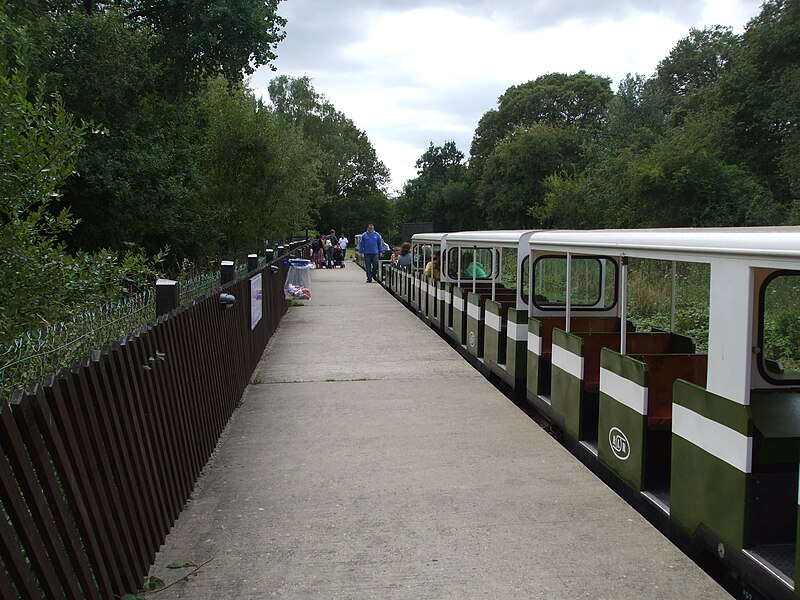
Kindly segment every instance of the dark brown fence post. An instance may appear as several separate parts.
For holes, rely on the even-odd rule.
[[[170,312],[179,306],[180,302],[179,282],[167,279],[158,279],[155,286],[156,292],[156,316],[161,316]]]
[[[248,272],[251,273],[258,269],[258,254],[249,254],[247,258]]]
[[[224,285],[234,280],[235,272],[234,261],[223,260],[220,264],[220,284]]]

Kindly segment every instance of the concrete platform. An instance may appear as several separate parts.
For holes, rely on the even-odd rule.
[[[150,572],[170,584],[194,569],[166,566],[207,563],[195,573],[158,594],[159,599],[347,598],[640,599],[731,598],[728,594],[488,382],[439,337],[377,284],[365,284],[363,272],[350,262],[345,269],[314,271],[312,300],[289,311],[264,356],[213,457]]]

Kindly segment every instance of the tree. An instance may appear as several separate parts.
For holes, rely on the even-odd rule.
[[[679,41],[666,58],[659,63],[654,77],[647,82],[647,92],[652,103],[658,106],[671,123],[679,126],[686,118],[703,112],[710,100],[708,92],[713,90],[716,83],[725,71],[740,42],[740,38],[732,33],[731,28],[718,26],[700,30],[692,28],[688,36]]]
[[[203,142],[204,116],[197,111],[194,97],[167,98],[161,88],[163,68],[149,60],[153,41],[146,31],[127,26],[124,18],[117,10],[92,16],[72,12],[58,19],[41,21],[34,30],[36,53],[31,63],[39,77],[44,77],[49,89],[60,94],[68,110],[79,118],[102,126],[105,135],[91,137],[79,158],[76,175],[70,178],[64,189],[64,200],[81,222],[72,239],[72,247],[88,249],[111,248],[119,251],[133,244],[152,255],[167,244],[180,256],[196,257],[203,253],[203,241],[213,237],[213,224],[201,193],[204,175],[199,166],[199,151]]]
[[[416,161],[417,177],[407,182],[404,187],[402,196],[397,201],[397,214],[398,222],[433,222],[436,228],[445,231],[453,231],[478,228],[480,224],[480,214],[473,189],[467,180],[467,168],[464,162],[464,155],[452,140],[445,142],[443,146],[435,146],[432,142],[424,154]]]
[[[218,251],[224,250],[238,256],[263,250],[265,241],[285,238],[293,232],[308,226],[310,204],[320,185],[315,150],[303,137],[299,128],[287,127],[282,119],[255,97],[251,91],[243,88],[231,88],[222,79],[212,82],[203,99],[210,121],[202,164],[208,183],[207,192],[219,236]]]
[[[798,175],[797,149],[800,144],[797,116],[800,105],[800,2],[796,0],[769,0],[763,4],[761,13],[749,23],[742,37],[742,43],[732,57],[724,77],[720,78],[717,94],[717,104],[720,110],[730,114],[733,160],[743,162],[766,183],[777,201],[793,211],[793,222],[797,222],[800,215],[796,205],[800,196],[800,179]]]
[[[695,226],[743,226],[779,224],[784,216],[768,191],[746,167],[729,163],[725,160],[723,148],[704,122],[686,122],[681,127],[673,128],[647,153],[632,159],[628,164],[626,177],[628,209],[631,220],[626,226],[657,226],[662,227]]]
[[[571,75],[552,73],[520,85],[510,87],[500,98],[498,108],[484,114],[473,137],[470,165],[470,179],[477,187],[478,202],[490,227],[525,227],[550,223],[553,217],[545,207],[545,179],[554,174],[570,174],[580,168],[582,146],[598,136],[607,122],[607,107],[613,97],[609,79],[581,72]]]
[[[545,125],[536,125],[517,131],[497,147],[487,160],[478,194],[478,199],[490,228],[527,228],[545,225],[541,220],[544,214],[539,210],[544,202],[546,177],[559,173],[572,174],[578,167],[583,136],[579,130]]]
[[[258,66],[271,64],[276,57],[275,51],[278,44],[285,36],[284,27],[287,21],[276,13],[279,0],[166,0],[116,0],[109,2],[90,0],[27,0],[13,3],[15,14],[30,19],[40,17],[55,21],[80,13],[88,17],[107,17],[116,13],[125,21],[125,27],[137,30],[151,37],[152,41],[150,61],[163,66],[174,91],[201,84],[207,78],[222,74],[231,82],[241,82],[244,74],[252,74]]]
[[[582,130],[589,136],[596,134],[605,125],[607,105],[613,96],[608,78],[587,74],[584,70],[574,74],[550,73],[529,82],[508,88],[500,98],[497,110],[490,110],[482,117],[475,132],[471,148],[470,175],[473,182],[480,185],[488,158],[503,141],[518,130],[539,125]]]
[[[644,76],[628,74],[620,83],[617,92],[608,104],[607,122],[598,137],[600,145],[612,151],[628,147],[643,148],[649,147],[666,130],[666,121],[660,105],[649,92],[648,81]]]
[[[389,179],[389,171],[379,159],[367,135],[356,127],[352,121],[339,111],[322,95],[317,93],[308,77],[293,78],[285,76],[279,76],[271,81],[268,87],[271,101],[277,114],[281,115],[290,123],[302,129],[306,139],[315,144],[318,149],[317,157],[321,166],[322,194],[315,200],[318,211],[317,228],[326,231],[331,228],[349,231],[360,231],[365,225],[362,219],[356,222],[353,210],[380,198],[384,198],[376,206],[376,212],[387,210],[385,189]],[[367,217],[366,221],[379,219]]]
[[[109,252],[68,254],[62,240],[76,224],[68,209],[59,206],[59,187],[73,171],[86,133],[86,126],[76,123],[57,96],[47,96],[42,85],[31,91],[28,86],[28,75],[23,68],[30,48],[22,31],[12,25],[0,6],[0,37],[3,41],[0,57],[0,164],[0,282],[0,340],[12,339],[31,329],[42,326],[88,306],[129,293],[151,275],[153,265],[140,254],[128,253],[121,259]]]

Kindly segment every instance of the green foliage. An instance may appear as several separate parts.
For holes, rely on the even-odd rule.
[[[797,171],[800,140],[796,119],[800,105],[800,3],[796,0],[771,0],[764,3],[760,14],[750,22],[742,38],[742,43],[732,58],[730,67],[720,80],[717,97],[718,104],[731,114],[730,124],[736,160],[744,162],[761,179],[771,192],[775,201],[793,210],[793,222],[797,222],[798,214],[794,206],[800,193]]]
[[[299,128],[286,125],[284,120],[266,107],[248,89],[230,88],[222,78],[211,83],[202,99],[209,122],[202,165],[207,178],[207,191],[221,243],[217,251],[226,250],[238,256],[263,249],[266,239],[279,239],[293,230],[308,226],[311,200],[318,192],[318,163],[313,145],[304,139]]]
[[[487,225],[492,228],[510,229],[537,226],[549,226],[551,221],[545,202],[545,181],[548,176],[558,173],[570,174],[576,170],[580,157],[580,152],[584,134],[580,129],[555,127],[548,125],[538,125],[518,130],[495,149],[488,158],[484,167],[484,173],[478,193],[478,200],[483,209]]]
[[[434,223],[434,227],[446,231],[466,230],[479,228],[481,223],[480,215],[473,189],[467,179],[467,169],[463,154],[451,140],[440,147],[431,143],[428,149],[416,162],[418,177],[406,183],[401,196],[395,202],[395,218],[397,223],[424,221]]]
[[[736,226],[779,223],[780,209],[774,205],[768,192],[744,166],[727,163],[715,135],[709,134],[703,123],[688,122],[679,127],[673,128],[646,153],[632,159],[628,164],[626,181],[628,204],[634,208],[630,215],[642,226]]]
[[[701,111],[706,99],[702,92],[718,81],[723,74],[739,42],[739,38],[733,34],[729,27],[714,26],[703,30],[691,29],[689,36],[680,40],[667,57],[659,63],[655,75],[648,83],[648,91],[660,105],[661,110],[676,124],[680,124],[687,115]]]
[[[24,35],[11,24],[0,11],[0,32],[7,43],[0,58],[0,109],[4,118],[0,122],[0,249],[0,281],[0,339],[9,339],[104,299],[134,292],[152,274],[154,264],[141,255],[129,252],[121,259],[109,252],[68,254],[61,239],[73,229],[75,222],[68,209],[60,207],[58,187],[73,171],[87,128],[75,123],[56,96],[46,97],[41,85],[30,99],[25,69],[26,45]]]
[[[358,129],[350,119],[340,112],[322,95],[317,93],[308,77],[296,78],[281,76],[272,80],[268,87],[271,100],[276,112],[293,125],[301,129],[306,139],[316,147],[322,187],[313,199],[318,212],[315,225],[318,230],[327,232],[333,227],[338,232],[346,231],[354,234],[365,229],[367,222],[373,222],[380,228],[387,224],[390,218],[385,189],[389,179],[388,168],[378,159],[374,148],[365,133]]]
[[[487,112],[481,119],[474,135],[471,150],[471,166],[474,180],[482,177],[486,162],[497,147],[518,130],[538,125],[592,131],[598,131],[605,123],[607,106],[613,95],[610,88],[610,80],[581,71],[571,75],[556,73],[544,75],[532,81],[508,88],[500,98],[498,109]]]

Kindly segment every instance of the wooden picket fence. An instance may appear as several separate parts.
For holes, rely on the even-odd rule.
[[[263,288],[261,321],[251,330],[250,276],[229,284],[156,319],[125,337],[0,404],[0,568],[0,599],[117,598],[140,588],[157,552],[190,496],[197,478],[211,456],[288,304],[282,290],[288,267],[279,260],[260,270]],[[228,309],[219,307],[219,292],[235,295],[237,301]]]

